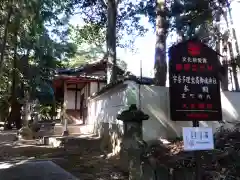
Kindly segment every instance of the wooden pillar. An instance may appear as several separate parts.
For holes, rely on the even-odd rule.
[[[63,92],[63,98],[62,96],[63,99],[61,101],[61,105],[63,105],[64,101],[65,96],[64,98],[65,94],[65,87],[64,80],[62,80],[62,83],[61,88]]]
[[[63,95],[61,101],[61,114],[60,118],[62,125],[64,122],[63,123],[64,119],[63,121],[64,114],[63,116],[64,111],[63,113],[64,109],[64,105],[65,101],[64,103],[65,97],[65,84],[63,79],[62,81],[62,85],[61,86],[63,93]]]
[[[100,82],[98,80],[97,85],[97,92],[99,92],[100,88]]]
[[[87,90],[88,89],[87,96],[88,98],[91,94],[90,95],[91,91],[91,89],[90,91],[91,85],[89,81],[88,84]]]
[[[78,85],[76,83],[75,96],[75,110],[77,110],[77,105],[78,91],[77,85],[78,87]]]

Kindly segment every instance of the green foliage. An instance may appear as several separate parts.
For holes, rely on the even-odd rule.
[[[52,114],[52,106],[41,105],[40,107],[40,111],[39,112],[41,116],[40,119],[43,120],[49,120],[47,121],[51,120]]]
[[[0,71],[0,84],[1,88],[0,101],[0,109],[5,109],[5,102],[11,97],[15,97],[19,99],[23,98],[23,93],[26,89],[31,90],[31,94],[36,93],[34,87],[36,87],[39,81],[47,83],[52,79],[56,67],[62,66],[62,61],[70,57],[73,57],[77,49],[74,44],[67,42],[68,24],[68,20],[73,10],[74,3],[69,0],[50,0],[42,0],[38,1],[32,0],[13,0],[9,1],[1,1],[0,20],[0,38],[3,39],[2,44],[0,48],[1,52]]]
[[[65,66],[70,67],[77,67],[86,63],[90,61],[93,61],[101,59],[104,55],[105,53],[104,48],[104,44],[105,40],[104,35],[105,32],[100,29],[96,24],[87,24],[82,27],[78,26],[74,26],[70,25],[69,32],[69,40],[75,44],[77,48],[76,47],[76,52],[74,56],[72,56],[69,60],[64,63]]]
[[[201,159],[200,163],[201,165],[201,169],[202,179],[239,179],[240,176],[239,171],[240,166],[239,145],[239,138],[240,132],[238,128],[228,129],[221,127],[214,135],[214,143],[215,149],[208,151],[200,151]],[[180,177],[184,180],[195,179],[194,174],[195,169],[196,165],[196,157],[192,152],[188,152],[184,151],[182,138],[171,140],[169,144],[164,144],[158,141],[148,142],[148,146],[147,146],[143,155],[143,160],[145,165],[150,164],[152,169],[153,167],[156,172],[159,172],[155,174],[161,178],[162,178],[163,173],[169,173],[167,179],[171,179],[175,177]],[[165,168],[165,172],[163,171]]]
[[[188,0],[180,1],[175,0],[172,4],[170,14],[173,23],[173,25],[170,27],[174,29],[185,38],[197,37],[205,41],[206,42],[208,42],[212,40],[209,35],[211,34],[209,34],[213,28],[213,22],[214,18],[213,13],[214,10],[212,6],[211,1],[203,0],[205,1],[198,1],[192,2]]]
[[[105,57],[106,56],[106,52],[105,48],[106,44],[106,29],[98,25],[99,24],[90,23],[82,26],[83,27],[77,26],[70,26],[70,41],[77,45],[78,48],[76,53],[74,57],[70,58],[64,65],[68,67],[78,67],[87,63],[88,62],[99,60]],[[127,66],[125,62],[121,60],[117,59],[117,65],[123,69],[124,70],[126,70]]]
[[[88,23],[90,24],[85,24],[85,25],[81,27],[79,26],[70,26],[70,39],[74,41],[77,45],[80,45],[85,43],[89,44],[93,44],[97,46],[103,46],[104,42],[105,42],[106,30],[99,25],[94,23]]]
[[[119,2],[117,12],[118,10],[117,23],[116,21],[117,37],[116,42],[118,47],[126,48],[131,47],[134,39],[134,37],[140,36],[144,35],[147,30],[144,26],[139,23],[139,22],[141,18],[138,11],[139,2],[134,3],[130,1],[117,1]],[[83,19],[86,24],[95,25],[93,26],[100,30],[100,37],[104,31],[105,32],[106,32],[107,22],[107,2],[106,4],[104,0],[92,0],[91,2],[89,1],[83,1],[79,2],[78,6],[79,8],[79,12],[78,13],[82,15]],[[124,35],[125,36],[129,35],[133,37],[132,39],[126,42],[121,41]],[[106,35],[103,36],[104,40],[106,36]]]
[[[169,1],[165,1],[166,7],[165,12],[161,15],[166,15],[166,22],[165,26],[166,32],[170,32],[174,31],[185,39],[193,37],[197,37],[207,43],[212,43],[219,35],[218,31],[215,25],[216,17],[219,13],[221,16],[224,12],[224,8],[226,8],[226,1],[213,0],[207,1],[209,0],[198,0],[194,1],[188,0],[173,0]],[[149,0],[139,4],[137,12],[148,17],[151,24],[155,27],[156,23],[156,0]]]

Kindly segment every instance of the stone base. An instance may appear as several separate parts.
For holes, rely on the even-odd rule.
[[[18,139],[31,140],[32,140],[34,136],[34,132],[28,127],[22,127],[18,132]]]
[[[102,151],[106,151],[112,153],[112,155],[116,155],[119,154],[121,148],[122,136],[122,129],[121,125],[115,124],[103,123],[97,127],[94,128],[100,131],[96,133],[97,135],[98,133],[102,140],[101,143],[101,149]]]
[[[65,138],[63,137],[51,137],[45,136],[44,138],[43,136],[42,143],[44,145],[48,145],[55,148],[64,147],[65,142]]]
[[[62,134],[62,136],[68,136],[69,135],[69,131],[67,130],[65,130]]]
[[[40,141],[41,144],[44,145],[49,145],[49,137],[48,136],[44,136]]]
[[[68,125],[68,127],[67,128],[70,135],[83,134],[88,134],[93,133],[93,125],[77,125],[77,124],[75,125],[71,124],[73,125]],[[52,134],[56,135],[60,135],[58,136],[62,135],[62,133],[64,130],[64,125],[60,124],[55,124],[54,129],[54,133]]]

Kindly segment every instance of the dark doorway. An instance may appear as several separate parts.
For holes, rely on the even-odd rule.
[[[83,120],[84,110],[84,106],[83,108],[84,104],[84,92],[80,97],[80,116]]]

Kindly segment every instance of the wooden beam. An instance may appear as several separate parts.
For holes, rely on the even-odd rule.
[[[79,88],[67,88],[67,90],[72,91],[81,91],[83,89]]]
[[[92,82],[96,82],[101,81],[102,82],[106,82],[106,80],[102,79],[104,80],[94,79],[80,79],[76,77],[77,78],[72,77],[71,78],[67,78],[65,79],[67,83],[77,83]]]
[[[91,85],[90,87],[90,81],[88,84],[88,89],[87,87],[88,91],[87,94],[88,92],[87,96],[90,96],[90,91],[91,93],[90,89]]]
[[[62,85],[63,95],[63,99],[61,101],[63,102],[61,102],[63,105],[64,101],[65,96],[64,98],[65,94],[65,85],[64,80],[62,80],[62,84],[61,87]]]
[[[75,97],[75,110],[77,110],[77,98],[78,92],[77,88],[78,84],[76,84]]]

